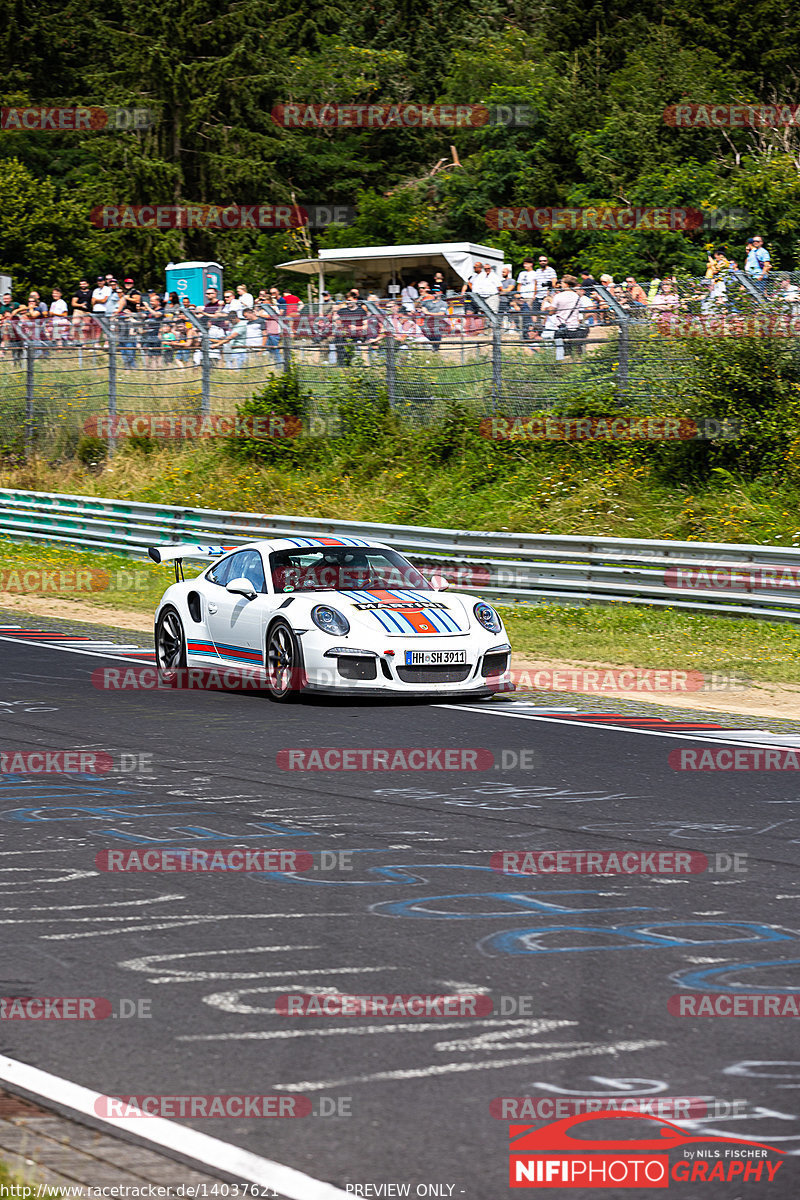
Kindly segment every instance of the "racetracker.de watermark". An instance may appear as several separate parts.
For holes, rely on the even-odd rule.
[[[272,121],[281,128],[296,130],[343,129],[365,131],[432,128],[459,129],[481,128],[485,126],[528,127],[535,122],[535,111],[530,105],[442,104],[429,104],[410,102],[394,104],[310,104],[295,102],[275,105],[271,112]]]
[[[7,132],[14,131],[57,132],[55,133],[105,130],[126,131],[146,130],[156,123],[157,114],[148,108],[110,106],[104,107],[60,107],[41,106],[35,107],[0,108],[0,130]]]
[[[730,440],[739,437],[739,428],[736,422],[711,418],[692,419],[686,418],[649,418],[605,417],[563,418],[532,416],[528,418],[510,418],[498,416],[483,418],[478,430],[486,440],[541,441],[671,441]]]
[[[493,230],[517,232],[523,230],[566,230],[600,232],[690,232],[700,230],[745,229],[751,222],[750,215],[743,209],[693,209],[677,207],[615,207],[598,205],[577,208],[547,207],[536,208],[524,207],[492,208],[485,213],[485,224]]]
[[[800,996],[783,993],[751,993],[740,995],[713,992],[695,993],[684,992],[673,995],[667,1001],[668,1012],[675,1017],[765,1018],[800,1017]]]
[[[772,566],[749,566],[742,568],[729,566],[688,568],[684,567],[668,567],[664,575],[665,586],[681,590],[712,591],[751,591],[785,589],[800,589],[800,568],[786,564],[776,564]]]
[[[724,1118],[745,1114],[748,1102],[744,1100],[727,1101],[706,1099],[698,1097],[672,1097],[660,1095],[641,1096],[579,1096],[573,1097],[528,1095],[524,1096],[494,1098],[489,1105],[490,1114],[494,1119],[506,1121],[558,1120],[600,1112],[619,1112],[643,1115],[662,1119],[687,1120],[707,1117]]]
[[[140,1095],[101,1096],[94,1103],[95,1114],[106,1119],[157,1118],[175,1119],[180,1118],[200,1119],[235,1118],[286,1119],[312,1117],[352,1117],[352,1097],[317,1096],[314,1100],[304,1095],[289,1096],[274,1094],[243,1095],[239,1094]]]
[[[779,748],[736,746],[683,748],[671,752],[668,757],[669,766],[674,770],[691,771],[800,771],[800,750]]]
[[[207,229],[217,231],[248,229],[288,230],[304,227],[327,227],[333,225],[351,225],[356,218],[356,210],[351,206],[323,203],[300,206],[264,204],[232,205],[197,204],[191,205],[143,204],[126,204],[96,206],[90,211],[90,223],[101,229],[149,228],[164,229]]]
[[[270,440],[299,437],[303,432],[303,424],[300,418],[275,414],[266,414],[258,416],[241,416],[210,414],[202,416],[149,413],[129,414],[115,416],[97,415],[85,419],[83,430],[87,436],[121,438],[142,437],[170,440],[222,437],[239,437],[251,439]]]
[[[626,849],[613,851],[568,850],[538,851],[503,851],[492,854],[490,861],[491,869],[507,875],[528,875],[577,874],[594,875],[617,874],[673,875],[718,874],[747,874],[746,854],[722,852],[707,855],[701,852],[663,849],[646,851]]]
[[[152,1019],[152,1001],[148,998],[133,999],[121,998],[115,1003],[104,997],[47,997],[29,996],[11,997],[0,997],[0,1020],[27,1020],[31,1021],[54,1020],[105,1020],[111,1018],[129,1019],[133,1018]]]
[[[92,593],[106,590],[125,591],[143,591],[148,589],[148,577],[144,572],[121,569],[116,569],[110,572],[99,568],[83,568],[61,569],[32,568],[12,569],[0,570],[0,592],[19,594],[72,594],[78,592]]]
[[[150,774],[153,770],[153,754],[148,752],[131,753],[127,752],[112,753],[82,749],[64,750],[42,750],[32,751],[8,750],[0,752],[0,775],[22,775],[71,774],[88,775],[113,773],[124,774]]]
[[[316,865],[313,854],[307,851],[256,849],[239,847],[209,850],[193,848],[189,849],[107,849],[98,852],[94,861],[97,869],[104,872],[163,873],[195,872],[199,873],[220,872],[238,873],[261,872],[303,873],[314,870]],[[330,852],[338,860],[336,852]]]
[[[489,1016],[494,1010],[493,998],[484,994],[371,994],[303,993],[285,993],[276,997],[275,1014],[287,1016],[324,1017],[358,1017],[371,1016],[422,1018],[471,1017]]]
[[[654,325],[658,335],[663,337],[684,338],[732,337],[745,338],[760,337],[793,338],[800,337],[800,316],[785,314],[752,314],[746,315],[726,314],[714,315],[710,314],[684,315],[665,313],[656,318]]]
[[[503,750],[495,752],[485,748],[398,747],[390,748],[377,747],[363,748],[320,747],[308,749],[283,749],[277,753],[276,762],[279,769],[286,771],[424,771],[485,771],[497,768],[504,769],[533,769],[540,758],[533,750]]]
[[[752,685],[749,677],[738,673],[683,671],[663,669],[627,668],[589,669],[569,668],[513,669],[508,674],[508,681],[495,685],[498,691],[509,690],[509,682],[516,692],[552,691],[596,694],[626,692],[650,694],[684,694],[698,692],[716,692],[741,689]],[[498,586],[511,582],[500,572],[498,576]],[[527,582],[531,576],[518,572],[519,583]]]
[[[687,103],[666,107],[662,116],[666,125],[676,128],[775,128],[800,125],[800,105],[787,103],[767,104],[718,104]]]

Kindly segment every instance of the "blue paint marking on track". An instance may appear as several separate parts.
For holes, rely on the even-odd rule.
[[[695,970],[672,977],[682,988],[699,991],[721,992],[738,995],[759,994],[777,994],[788,995],[800,993],[800,985],[778,987],[770,985],[754,986],[743,984],[719,982],[720,979],[742,971],[764,970],[770,968],[800,967],[800,959],[787,959],[781,960],[728,963],[723,966],[712,967]]]
[[[638,949],[682,949],[741,943],[780,942],[797,940],[793,935],[769,926],[749,922],[689,921],[676,920],[635,925],[586,926],[580,925],[557,925],[496,933],[482,940],[478,945],[485,953],[517,955],[538,954],[557,954]],[[752,936],[693,939],[685,937],[654,934],[653,929],[671,929],[686,931],[692,928],[751,930]],[[573,933],[587,935],[587,944],[548,947],[535,943],[550,934],[561,935]],[[608,942],[604,944],[594,940],[598,936],[616,936],[622,939],[621,943]]]

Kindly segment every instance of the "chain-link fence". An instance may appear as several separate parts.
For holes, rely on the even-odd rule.
[[[435,298],[408,311],[396,301],[377,299],[295,308],[261,304],[243,314],[196,310],[192,305],[113,315],[38,316],[5,314],[0,325],[0,451],[24,453],[34,448],[52,458],[70,457],[84,438],[104,439],[112,450],[117,437],[201,435],[207,423],[229,417],[273,377],[295,367],[302,390],[314,398],[308,417],[310,432],[331,431],[339,405],[356,391],[363,397],[386,397],[399,418],[417,426],[437,420],[454,401],[482,416],[499,412],[515,417],[550,407],[593,390],[647,411],[664,411],[679,392],[692,337],[775,336],[792,352],[800,346],[800,288],[794,276],[774,272],[763,286],[739,271],[727,270],[710,279],[594,284],[574,292],[576,303],[553,305],[554,292],[541,303],[520,298]]]

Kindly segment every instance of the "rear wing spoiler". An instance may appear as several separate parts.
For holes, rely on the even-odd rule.
[[[175,581],[180,582],[184,579],[182,562],[184,558],[203,559],[218,559],[228,552],[240,548],[235,545],[209,545],[170,543],[161,546],[157,546],[148,548],[148,555],[157,565],[174,560],[175,566]]]
[[[157,546],[148,548],[148,556],[157,564],[185,558],[206,559],[217,558],[240,547],[233,545],[206,545],[170,543],[161,546]]]

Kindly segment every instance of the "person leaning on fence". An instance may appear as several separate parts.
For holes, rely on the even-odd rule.
[[[511,267],[506,265],[502,269],[501,276],[498,286],[499,303],[498,307],[498,311],[501,318],[506,318],[509,310],[510,298],[516,291],[517,283],[513,275]]]
[[[162,300],[158,292],[151,292],[148,300],[143,303],[144,316],[142,341],[145,366],[149,369],[157,369],[160,365],[162,347],[161,338],[161,327],[164,316]]]
[[[499,306],[498,278],[488,263],[484,269],[482,261],[475,261],[472,273],[462,287],[461,294],[465,299],[465,306],[474,313],[480,313],[479,307],[473,303],[472,296],[480,297],[496,313]]]
[[[358,289],[351,289],[347,294],[346,303],[337,311],[334,321],[334,342],[338,367],[350,365],[356,347],[366,340],[368,311],[360,301]]]
[[[70,325],[67,302],[63,300],[61,289],[54,288],[52,292],[52,299],[49,310],[49,315],[51,327],[50,334],[54,348],[65,348],[66,344],[70,337]]]
[[[763,292],[767,289],[768,275],[772,268],[771,257],[764,245],[763,240],[759,235],[747,240],[747,252],[745,266],[745,272],[756,287]]]
[[[434,352],[439,352],[442,339],[451,333],[451,325],[447,317],[448,307],[440,293],[427,296],[422,302],[423,317],[420,327],[428,340]]]
[[[556,346],[556,360],[563,359],[565,352],[571,355],[574,349],[579,356],[582,352],[583,343],[588,335],[588,328],[582,320],[581,298],[576,289],[576,280],[574,276],[566,275],[561,279],[561,289],[554,288],[547,302],[547,308],[554,322],[551,327]]]

